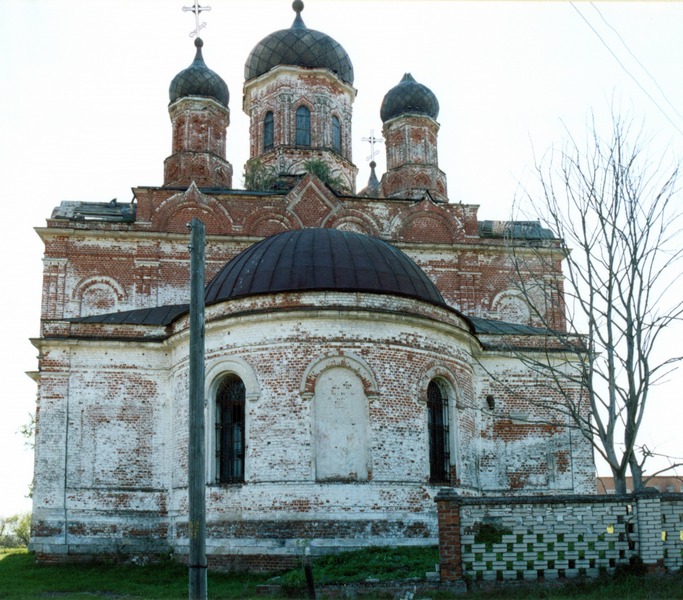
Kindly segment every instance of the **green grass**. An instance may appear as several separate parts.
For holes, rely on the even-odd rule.
[[[186,599],[188,582],[187,567],[173,562],[146,566],[101,564],[73,565],[36,565],[34,556],[26,551],[0,551],[0,599],[10,599],[14,600],[54,598],[61,600],[83,599],[89,597],[95,597],[155,600]],[[208,585],[211,599],[241,599],[255,597],[255,588],[257,584],[265,582],[269,576],[241,575],[210,572]]]
[[[142,566],[105,564],[71,565],[36,565],[34,556],[25,550],[0,551],[0,599],[35,600],[84,600],[96,598],[136,600],[187,599],[187,567],[173,562]],[[675,575],[642,577],[631,576],[607,577],[597,580],[570,581],[544,586],[512,585],[504,589],[470,591],[465,597],[469,600],[493,600],[568,599],[599,600],[615,598],[625,600],[683,599],[683,572]],[[431,571],[438,560],[435,548],[408,549],[370,549],[325,557],[318,560],[313,568],[316,585],[362,582],[369,578],[386,581],[422,578],[427,571]],[[209,598],[213,600],[264,598],[256,595],[256,585],[273,582],[269,575],[239,575],[209,571]],[[283,595],[270,597],[306,598],[303,569],[297,569],[276,578],[283,587]],[[422,596],[416,595],[415,599],[445,600],[454,596],[444,592],[430,591]],[[374,593],[373,598],[393,597]]]
[[[312,567],[315,584],[341,584],[365,581],[369,578],[381,581],[387,581],[414,578],[424,579],[427,572],[434,571],[435,566],[439,561],[438,548],[434,546],[425,548],[373,548],[325,556],[317,559]],[[302,568],[287,573],[280,578],[281,582],[287,586],[304,587],[306,582]]]

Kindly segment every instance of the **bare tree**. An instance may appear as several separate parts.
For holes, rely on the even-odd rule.
[[[653,387],[662,382],[683,357],[663,355],[662,333],[683,315],[683,299],[679,284],[683,246],[677,202],[679,167],[647,161],[641,136],[633,132],[629,122],[613,116],[611,137],[601,138],[593,122],[585,149],[571,137],[560,152],[550,151],[536,168],[541,193],[526,192],[523,212],[557,234],[557,239],[523,246],[518,238],[510,243],[519,286],[533,313],[533,322],[552,331],[545,343],[547,351],[519,355],[539,375],[538,379],[563,400],[552,409],[560,413],[590,441],[612,470],[617,494],[626,492],[626,472],[630,468],[635,491],[642,488],[647,449],[639,453],[638,435]],[[556,277],[558,261],[564,261],[564,278]],[[566,321],[558,328],[557,307],[565,314]]]

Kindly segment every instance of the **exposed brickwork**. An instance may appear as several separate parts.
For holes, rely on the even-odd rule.
[[[392,119],[384,124],[383,131],[386,149],[387,173],[382,177],[381,188],[384,196],[390,198],[400,198],[423,199],[429,194],[436,200],[447,201],[446,175],[438,168],[438,136],[439,124],[429,116],[407,114]]]
[[[204,97],[182,97],[169,106],[173,138],[162,187],[137,187],[131,206],[64,203],[38,231],[45,245],[39,356],[36,457],[32,546],[40,560],[81,559],[99,554],[149,556],[187,553],[188,407],[188,315],[179,313],[172,323],[143,325],[130,316],[130,322],[74,322],[71,318],[188,303],[189,299],[188,222],[197,217],[206,224],[206,281],[239,253],[270,234],[312,227],[336,228],[383,238],[408,254],[439,287],[447,307],[392,295],[334,291],[290,292],[235,299],[206,307],[206,405],[208,554],[212,565],[268,571],[295,564],[304,549],[312,556],[370,545],[429,545],[437,542],[437,515],[433,499],[443,486],[430,483],[430,439],[426,389],[436,379],[448,406],[448,483],[464,495],[577,493],[595,490],[590,444],[576,436],[552,408],[561,398],[545,389],[524,364],[507,350],[511,344],[532,353],[546,350],[545,336],[475,334],[470,316],[541,326],[542,322],[517,290],[517,273],[504,226],[480,230],[476,205],[448,204],[445,174],[438,168],[437,122],[427,116],[403,115],[385,124],[388,164],[381,198],[353,195],[357,170],[352,161],[352,106],[356,91],[330,71],[280,65],[245,84],[243,108],[250,118],[250,159],[287,176],[288,191],[232,190],[232,167],[224,158],[230,112],[220,104]],[[227,374],[239,377],[245,386],[244,484],[217,484],[216,388]],[[564,327],[560,262],[551,239],[542,248],[552,270],[520,241],[513,244],[527,274],[541,274],[560,291],[544,317],[558,330]],[[304,162],[322,159],[346,189],[335,191],[304,170]],[[304,105],[310,110],[310,146],[296,142],[296,109]],[[458,509],[441,519],[454,535],[450,544],[457,548]],[[451,556],[444,564],[443,576],[456,580],[464,573]],[[264,118],[273,113],[273,147],[264,147]],[[335,148],[334,119],[340,120],[340,147]]]
[[[246,82],[244,88],[243,110],[250,118],[250,160],[259,159],[264,166],[272,168],[278,173],[295,174],[304,173],[304,162],[311,159],[323,160],[330,166],[333,176],[340,177],[347,191],[355,192],[355,182],[358,170],[352,162],[352,106],[357,90],[326,69],[302,69],[290,66],[281,65],[258,78]],[[297,144],[296,133],[296,111],[302,105],[310,110],[310,144],[307,148]],[[273,113],[273,148],[264,148],[264,119],[268,112]],[[340,120],[341,147],[337,150],[333,149],[332,116]]]
[[[229,124],[229,110],[216,101],[206,98],[191,97],[179,99],[168,107],[173,128],[172,153],[164,162],[164,186],[169,187],[182,186],[187,187],[193,182],[200,186],[232,188],[232,166],[225,160],[226,150],[226,131]]]
[[[207,282],[230,258],[264,236],[289,229],[319,226],[332,226],[378,236],[397,245],[414,259],[435,282],[449,304],[469,315],[492,318],[521,316],[519,322],[541,324],[529,310],[512,313],[501,310],[500,296],[515,292],[516,282],[511,253],[500,238],[478,238],[476,206],[436,204],[428,200],[419,203],[336,196],[316,180],[307,177],[287,195],[205,194],[194,187],[182,192],[151,188],[136,188],[138,221],[130,224],[95,224],[58,220],[48,221],[48,228],[39,230],[46,245],[43,312],[45,317],[56,318],[79,316],[84,305],[86,315],[95,310],[87,302],[87,291],[94,285],[98,291],[97,302],[118,310],[185,302],[189,299],[188,223],[195,215],[203,220],[210,235],[207,247]],[[560,330],[564,323],[561,303],[557,303],[548,317]]]

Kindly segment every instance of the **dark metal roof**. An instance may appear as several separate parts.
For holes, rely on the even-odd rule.
[[[189,311],[189,304],[172,305],[152,308],[132,310],[105,314],[87,316],[68,319],[68,321],[76,323],[119,324],[144,325],[167,325],[171,323],[181,315]]]
[[[263,38],[252,50],[245,63],[245,80],[249,81],[262,75],[279,65],[289,65],[310,68],[324,68],[332,70],[341,80],[353,85],[354,73],[350,58],[342,46],[327,34],[306,28],[300,13],[303,9],[303,2],[294,2],[293,7],[297,15],[290,29],[277,31]]]
[[[393,246],[379,239],[353,232],[321,228],[311,228],[280,233],[265,239],[248,248],[226,264],[207,286],[205,297],[207,304],[245,296],[283,292],[320,290],[336,290],[348,292],[364,292],[405,296],[443,305],[445,301],[434,284],[413,260]]]
[[[82,317],[71,318],[67,320],[74,323],[111,324],[124,324],[154,326],[167,326],[183,315],[189,312],[189,304],[178,304],[154,308],[140,309]],[[513,335],[549,335],[554,332],[544,328],[475,317],[464,317],[472,323],[476,334]]]
[[[478,223],[479,236],[487,238],[504,238],[526,240],[547,240],[556,239],[554,233],[549,229],[543,227],[539,221],[499,221],[485,220]]]
[[[206,66],[202,54],[203,41],[199,37],[195,40],[196,54],[193,63],[186,69],[177,74],[172,81],[169,88],[169,97],[171,103],[183,97],[196,96],[213,98],[227,107],[229,100],[229,93],[227,85],[221,77]]]
[[[513,323],[470,316],[469,319],[474,326],[477,334],[521,335],[549,335],[554,333],[547,328],[531,326],[522,324]]]
[[[425,86],[416,82],[410,73],[406,73],[400,82],[388,92],[383,99],[380,111],[380,119],[384,122],[403,114],[423,114],[435,119],[439,116],[439,103],[433,92]]]

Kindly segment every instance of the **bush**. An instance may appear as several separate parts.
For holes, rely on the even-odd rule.
[[[318,159],[310,159],[304,163],[304,170],[309,173],[315,176],[328,186],[337,191],[347,191],[342,178],[333,175],[329,165],[322,160]]]
[[[275,189],[277,185],[278,177],[274,168],[264,165],[260,159],[254,159],[248,163],[243,174],[244,186],[246,190],[263,191]]]

